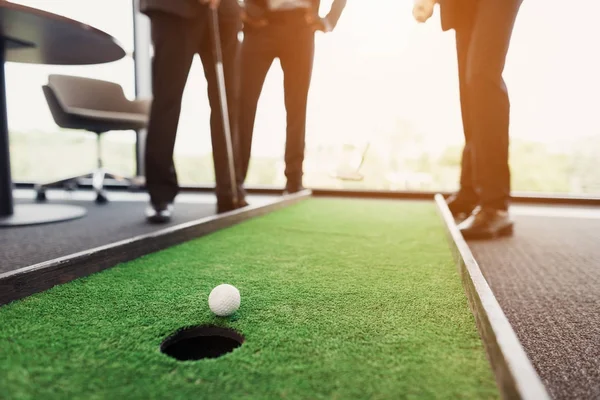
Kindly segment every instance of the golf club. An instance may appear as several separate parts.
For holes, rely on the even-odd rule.
[[[365,159],[365,157],[370,145],[368,142],[362,152],[360,161],[357,167],[352,169],[342,169],[340,166],[332,175],[334,178],[345,181],[361,181],[365,178],[360,172]]]
[[[237,181],[235,172],[235,168],[233,148],[231,131],[224,73],[219,24],[218,10],[210,8],[210,20],[216,71],[217,83],[221,108],[222,121],[226,144],[226,148],[230,181],[233,201],[236,206],[239,199],[237,189]]]

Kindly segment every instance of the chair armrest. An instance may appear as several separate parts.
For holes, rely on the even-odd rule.
[[[135,99],[137,100],[130,101],[131,108],[131,112],[138,113],[146,115],[149,115],[152,101],[152,99]]]

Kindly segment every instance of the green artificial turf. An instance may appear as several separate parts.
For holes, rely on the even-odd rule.
[[[359,399],[498,398],[497,389],[471,314],[440,221],[432,204],[383,201],[313,199],[271,214],[64,285],[0,308],[0,399],[272,399]],[[180,362],[159,352],[161,341],[180,327],[208,323],[231,327],[245,335],[246,342],[238,349],[218,359]],[[239,287],[243,302],[237,314],[227,320],[212,316],[206,302],[211,288],[225,282]]]

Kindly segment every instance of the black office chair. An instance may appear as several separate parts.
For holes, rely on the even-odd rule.
[[[74,190],[82,179],[92,179],[92,185],[96,193],[96,202],[102,204],[108,201],[104,189],[104,180],[107,178],[126,182],[130,186],[134,185],[132,179],[126,178],[110,173],[103,168],[101,145],[101,134],[110,131],[139,130],[147,127],[151,100],[145,99],[128,100],[124,94],[122,87],[115,83],[87,78],[62,75],[49,75],[48,84],[43,86],[43,91],[54,120],[59,127],[70,129],[85,130],[96,134],[97,140],[97,169],[90,173],[36,186],[37,196],[37,201],[46,201],[46,188],[53,186],[63,186],[69,190]]]

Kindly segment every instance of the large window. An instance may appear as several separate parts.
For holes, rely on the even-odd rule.
[[[310,95],[305,169],[307,185],[314,187],[359,188],[382,190],[454,190],[457,186],[461,148],[463,143],[453,32],[441,33],[438,13],[425,25],[417,25],[411,18],[411,2],[389,1],[350,1],[336,32],[330,35],[318,34],[313,81]],[[505,73],[512,101],[511,122],[511,161],[514,191],[523,192],[566,193],[582,195],[600,195],[600,121],[597,116],[600,109],[600,51],[597,43],[600,33],[596,18],[600,11],[600,3],[594,0],[584,0],[575,7],[560,1],[525,0],[517,22]],[[182,182],[193,184],[213,182],[206,88],[200,62],[196,59],[186,91],[176,151],[176,158]],[[276,61],[266,81],[259,104],[249,184],[283,186],[283,159],[285,119],[281,71]],[[359,154],[369,144],[362,170],[366,178],[361,182],[343,182],[329,176],[333,168]],[[323,10],[328,10],[331,1],[324,1]]]
[[[123,59],[112,63],[88,66],[54,66],[7,63],[6,67],[7,81],[7,96],[13,178],[17,181],[44,182],[91,171],[96,166],[95,135],[81,131],[63,130],[54,123],[41,88],[47,81],[49,74],[66,74],[107,80],[122,84],[127,97],[134,97],[134,67],[131,55],[133,50],[133,27],[132,2],[127,0],[105,0],[98,2],[93,2],[78,0],[21,0],[13,2],[40,9],[74,19],[104,31],[116,38],[129,55]],[[103,151],[106,167],[115,172],[130,176],[135,174],[135,132],[111,132],[103,136]]]
[[[463,142],[459,103],[453,32],[441,33],[438,14],[425,26],[419,26],[411,20],[411,2],[379,2],[376,10],[367,2],[355,2],[350,5],[337,33],[320,41],[311,101],[309,144],[307,151],[307,184],[314,186],[362,187],[374,189],[421,190],[453,190],[457,186],[461,150]],[[600,195],[600,122],[597,117],[600,101],[597,94],[600,90],[600,52],[597,45],[600,29],[594,17],[600,10],[600,5],[593,0],[586,0],[572,8],[564,2],[524,1],[517,23],[504,75],[512,98],[511,125],[511,162],[514,191]],[[343,183],[327,177],[327,160],[337,163],[340,146],[348,141],[360,149],[367,140],[371,143],[364,165],[365,180],[360,183]]]

